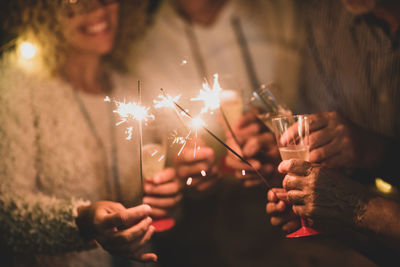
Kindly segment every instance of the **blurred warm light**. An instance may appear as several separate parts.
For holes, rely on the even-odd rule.
[[[388,194],[389,193],[392,191],[392,185],[388,183],[380,178],[376,178],[375,180],[375,184],[377,188],[380,192]]]
[[[26,59],[31,59],[36,55],[37,51],[37,50],[36,46],[29,42],[24,42],[20,44],[19,49],[21,56]]]
[[[205,125],[204,121],[199,117],[196,117],[192,119],[192,128],[197,129],[198,129]]]

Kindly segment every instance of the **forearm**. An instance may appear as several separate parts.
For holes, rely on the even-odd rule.
[[[354,224],[356,228],[366,233],[382,242],[382,243],[400,251],[400,204],[396,202],[377,196],[373,196],[366,200],[365,203],[361,204],[359,209],[355,217]]]
[[[21,196],[9,192],[7,193],[2,192],[0,199],[0,230],[2,234],[2,241],[6,247],[10,248],[15,252],[42,254],[56,254],[61,252],[65,252],[81,250],[87,248],[88,244],[81,236],[75,221],[76,216],[75,211],[76,207],[82,203],[80,200],[62,200],[41,195],[32,194]]]

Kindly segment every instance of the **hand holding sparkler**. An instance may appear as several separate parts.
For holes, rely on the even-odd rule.
[[[216,165],[214,152],[212,148],[205,146],[201,142],[196,152],[196,156],[194,159],[193,155],[192,150],[187,149],[182,151],[181,155],[176,157],[175,161],[176,165],[177,175],[189,186],[199,191],[204,191],[213,186],[220,177],[217,165]],[[193,144],[188,144],[189,147]]]
[[[146,261],[157,261],[157,256],[152,253],[143,253],[143,247],[150,239],[154,232],[154,228],[151,224],[152,220],[149,216],[152,208],[147,205],[142,205],[127,209],[120,203],[108,201],[99,201],[88,205],[83,205],[78,207],[78,215],[76,222],[83,237],[89,240],[95,240],[106,250],[111,254],[128,258],[133,260]]]
[[[248,161],[244,158],[236,151],[229,146],[217,136],[212,132],[203,124],[202,124],[197,127],[201,128],[200,127],[213,138],[232,153],[244,163],[249,166],[256,175],[262,180],[266,187],[270,188],[270,186],[268,182],[265,177],[263,177],[261,173]],[[194,118],[190,115],[188,111],[186,110],[176,102],[173,102],[176,108],[177,108],[185,115],[194,122],[199,121],[198,118]],[[164,95],[166,93],[161,89],[163,91]],[[197,147],[195,144],[195,148]]]
[[[233,130],[236,134],[238,141],[241,146],[241,150],[238,149],[236,142],[230,135],[228,131],[227,136],[227,144],[236,150],[241,151],[241,155],[251,163],[251,165],[271,180],[272,178],[277,179],[276,183],[279,184],[281,177],[276,171],[276,168],[280,161],[279,152],[273,136],[270,132],[263,132],[254,113],[248,112],[238,121]],[[249,166],[232,154],[227,154],[225,162],[227,166],[233,169],[236,177],[237,178],[243,181],[244,186],[249,187],[259,185],[261,181],[258,178],[258,174],[253,171]]]

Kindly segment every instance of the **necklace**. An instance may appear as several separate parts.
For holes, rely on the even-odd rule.
[[[106,187],[107,193],[110,197],[113,195],[112,191],[112,186],[110,180],[108,166],[107,152],[103,141],[100,136],[85,104],[81,97],[79,96],[79,92],[73,88],[74,95],[75,99],[84,118],[102,153],[102,157],[104,168]],[[116,141],[116,134],[114,126],[115,122],[112,110],[111,103],[107,102],[107,106],[109,118],[110,139],[111,149],[111,168],[113,185],[115,190],[116,199],[120,201],[122,200],[122,194],[120,184],[120,180],[118,166],[118,153]],[[108,88],[110,88],[110,84],[111,83],[107,82]]]

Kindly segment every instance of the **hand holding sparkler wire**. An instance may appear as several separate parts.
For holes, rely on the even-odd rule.
[[[198,147],[195,159],[193,156],[192,150],[186,149],[178,156],[175,159],[177,174],[187,185],[199,191],[204,191],[208,189],[214,185],[218,180],[220,176],[217,165],[216,165],[214,152],[212,148],[205,146],[202,141],[197,140]],[[189,142],[188,147],[194,145]]]
[[[262,175],[267,177],[271,180],[277,180],[276,182],[278,185],[282,177],[276,172],[276,168],[280,161],[279,152],[273,136],[270,132],[265,132],[253,112],[248,112],[240,118],[237,124],[232,127],[237,137],[237,141],[233,139],[229,132],[226,133],[227,137],[227,144],[240,152],[243,157],[250,162],[252,166],[258,170]],[[253,171],[251,167],[250,167],[241,160],[232,154],[227,154],[225,161],[226,165],[234,171],[235,177],[241,180],[246,187],[258,186],[261,182],[258,178],[258,174]],[[238,141],[241,146],[240,151],[237,143]]]
[[[252,164],[243,157],[236,151],[229,146],[217,136],[212,132],[203,124],[202,123],[201,127],[203,130],[213,138],[227,149],[243,162],[245,164],[249,166],[252,170],[258,177],[258,178],[262,180],[266,187],[270,188],[269,182],[262,175]],[[173,103],[177,109],[178,109],[185,115],[190,119],[193,121],[197,121],[197,118],[194,118],[189,114],[190,113],[177,103],[177,102],[173,101]],[[161,91],[165,94],[166,94],[163,90],[162,88]]]

